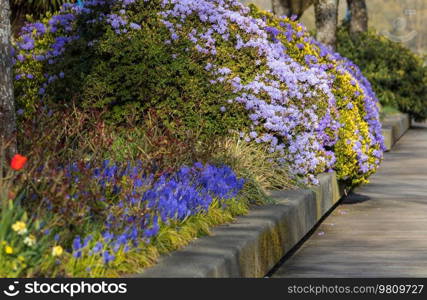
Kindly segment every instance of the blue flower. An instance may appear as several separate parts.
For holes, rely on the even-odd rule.
[[[92,250],[94,253],[98,253],[103,249],[104,245],[103,246],[102,242],[97,242],[93,248]]]
[[[135,23],[130,23],[129,25],[131,29],[137,30],[141,29],[141,26]]]
[[[112,232],[107,231],[103,233],[103,237],[106,242],[108,242],[114,238],[114,234],[110,233]]]
[[[80,236],[76,236],[78,237],[75,237],[72,244],[73,250],[76,250],[74,251],[81,249],[83,247]]]
[[[111,252],[107,251],[104,251],[102,257],[103,255],[103,260],[105,264],[109,264],[111,262],[115,259],[115,256],[109,253]]]
[[[73,252],[73,257],[78,258],[76,259],[81,258],[82,254],[82,251],[75,251],[77,252]]]

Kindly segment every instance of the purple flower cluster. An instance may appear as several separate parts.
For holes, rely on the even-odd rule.
[[[332,79],[322,68],[309,68],[298,63],[287,54],[285,46],[277,41],[278,29],[266,26],[264,20],[252,18],[249,14],[249,9],[238,2],[233,0],[191,1],[163,0],[164,11],[160,13],[164,25],[170,30],[171,40],[187,39],[195,44],[195,49],[201,54],[215,58],[217,54],[217,43],[222,42],[234,43],[235,49],[243,51],[257,50],[260,60],[265,60],[268,69],[253,75],[253,81],[244,80],[230,71],[227,66],[210,64],[205,67],[217,78],[211,82],[231,85],[236,97],[226,100],[220,110],[224,113],[230,104],[237,103],[243,106],[248,112],[248,116],[253,122],[253,128],[247,128],[251,133],[246,135],[246,139],[269,144],[272,152],[279,152],[283,161],[289,165],[293,173],[307,178],[312,182],[316,182],[315,174],[332,168],[334,161],[334,154],[326,149],[335,143],[340,124],[331,117],[334,113],[335,97],[331,91]],[[187,34],[191,22],[196,16],[204,26],[202,30],[194,28]],[[301,34],[294,31],[289,24],[284,24],[290,39],[295,34]],[[323,101],[327,104],[320,109],[319,101]],[[233,25],[239,28],[238,32],[230,29]],[[329,134],[324,134],[328,128]]]
[[[369,134],[368,138],[370,142],[368,146],[371,148],[378,148],[372,153],[376,160],[370,163],[366,154],[367,151],[362,151],[362,146],[361,144],[362,138],[357,131],[354,137],[356,141],[353,147],[353,149],[356,153],[360,171],[362,173],[367,173],[377,168],[383,156],[383,152],[385,149],[384,138],[382,134],[382,126],[379,117],[379,109],[378,105],[379,101],[374,92],[369,81],[364,77],[359,67],[348,59],[336,52],[332,52],[329,48],[311,38],[308,42],[319,47],[322,56],[328,56],[329,60],[333,62],[337,67],[338,72],[350,74],[353,79],[350,83],[354,86],[358,86],[362,89],[363,93],[356,92],[355,97],[363,96],[363,111],[364,113],[363,120],[368,124]],[[351,101],[347,105],[347,109],[353,109],[354,105]],[[329,64],[322,64],[329,69]]]
[[[65,173],[70,182],[77,184],[86,178],[82,178],[81,174],[89,174],[99,189],[96,201],[103,203],[105,215],[104,230],[103,236],[96,240],[89,236],[82,240],[80,236],[75,237],[72,247],[72,253],[75,258],[80,258],[86,250],[87,255],[101,255],[106,263],[114,260],[114,253],[120,250],[127,251],[137,246],[142,242],[147,242],[158,234],[161,223],[167,224],[173,221],[182,221],[191,216],[207,212],[215,199],[222,205],[226,205],[228,199],[234,198],[244,186],[244,180],[237,177],[230,167],[226,166],[218,167],[208,164],[196,163],[191,167],[184,166],[174,173],[170,174],[165,174],[156,179],[151,175],[146,175],[141,163],[123,166],[105,161],[100,167],[95,167],[88,164],[84,165],[75,163],[65,168]],[[81,197],[88,197],[88,193],[81,190],[68,196],[78,202]]]
[[[67,3],[63,5],[58,13],[54,15],[45,23],[40,22],[28,23],[23,26],[18,40],[16,44],[16,50],[13,59],[14,64],[21,63],[27,59],[39,62],[47,61],[51,65],[56,63],[58,58],[64,53],[68,44],[79,39],[80,34],[85,34],[85,30],[77,27],[76,23],[80,16],[86,20],[86,24],[109,24],[116,34],[122,34],[134,30],[141,30],[141,25],[127,21],[127,12],[126,8],[136,0],[89,0],[84,2],[84,6],[78,3]],[[34,83],[39,85],[38,91],[38,95],[42,98],[48,86],[60,74],[44,74],[44,78],[40,78]],[[103,13],[105,7],[116,7],[121,8],[119,14],[111,13]],[[16,81],[24,78],[33,79],[24,74],[17,74]],[[49,43],[47,49],[45,46],[46,41]],[[42,47],[37,47],[39,42]]]
[[[227,100],[221,108],[221,112],[226,112],[228,105],[235,103],[242,105],[248,112],[249,119],[253,122],[253,126],[241,134],[248,141],[253,140],[258,143],[266,143],[270,145],[270,151],[279,153],[283,162],[289,165],[292,172],[303,177],[313,183],[318,182],[315,177],[317,173],[333,169],[336,162],[336,154],[333,150],[344,124],[340,124],[340,108],[335,97],[333,69],[348,74],[354,79],[352,84],[362,89],[354,93],[354,98],[363,97],[364,107],[360,107],[360,113],[369,130],[368,136],[357,129],[354,133],[354,148],[358,163],[358,174],[369,174],[377,168],[383,155],[384,143],[379,120],[378,101],[369,83],[356,65],[320,44],[308,35],[304,26],[300,24],[294,26],[284,19],[279,28],[268,26],[266,20],[252,17],[247,8],[233,0],[192,1],[162,0],[163,11],[160,15],[163,23],[170,32],[172,41],[185,38],[195,44],[194,48],[209,61],[205,69],[217,77],[210,82],[231,85],[236,97]],[[263,62],[268,68],[253,74],[253,80],[242,79],[225,64],[223,57],[218,57],[217,45],[227,42],[240,51],[255,50],[259,57],[256,66]],[[306,45],[319,47],[319,56],[308,54],[304,56],[304,62],[298,61],[289,55],[286,45],[279,40],[279,35],[283,35],[289,43],[303,39]],[[195,17],[203,24],[202,28],[193,26]],[[300,51],[306,47],[300,42],[296,46]],[[327,58],[328,63],[320,62],[321,58]],[[347,107],[352,107],[353,103],[349,102]],[[374,156],[374,160],[370,159],[369,154]]]

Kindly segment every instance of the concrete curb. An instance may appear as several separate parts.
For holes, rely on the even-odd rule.
[[[308,233],[324,215],[343,196],[343,188],[338,185],[335,173],[320,174],[320,185],[313,190],[275,191],[270,196],[276,200],[276,204],[255,208],[247,215],[236,218],[235,223],[219,226],[213,229],[212,235],[200,238],[194,241],[186,247],[161,258],[158,264],[133,277],[175,278],[180,277],[237,277],[252,278],[265,276],[272,267]]]
[[[389,115],[382,121],[383,127],[382,131],[385,141],[386,151],[390,151],[393,146],[400,138],[411,126],[411,120],[408,114],[399,113],[397,114]]]

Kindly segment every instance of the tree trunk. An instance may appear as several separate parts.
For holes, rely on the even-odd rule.
[[[335,50],[336,44],[336,33],[338,21],[338,0],[317,0],[314,2],[315,8],[315,14],[317,33],[317,40]]]
[[[11,43],[11,36],[10,13],[9,0],[0,0],[0,147],[6,147],[6,156],[11,157],[16,151],[16,127],[15,110],[13,90],[12,72]]]
[[[350,11],[351,16],[350,23],[350,33],[352,34],[360,32],[366,32],[368,29],[368,15],[367,8],[365,0],[347,0],[348,7]]]
[[[292,14],[291,9],[291,0],[272,0],[272,6],[274,14],[275,14],[278,16],[289,16]]]
[[[291,17],[289,16],[295,15],[298,19],[302,16],[304,12],[313,2],[313,0],[272,0],[272,3],[273,11],[276,15],[281,16],[286,16]]]

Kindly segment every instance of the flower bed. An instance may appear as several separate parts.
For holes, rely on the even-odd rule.
[[[300,24],[289,18],[278,18],[269,13],[246,7],[234,0],[144,0],[89,0],[82,5],[66,4],[59,12],[40,21],[26,24],[15,44],[15,87],[21,124],[28,124],[33,129],[39,127],[51,132],[52,139],[44,139],[42,129],[37,136],[30,130],[22,130],[22,144],[29,148],[40,138],[45,143],[38,147],[56,159],[35,159],[30,170],[10,179],[5,189],[14,193],[2,197],[4,204],[13,199],[17,208],[4,207],[3,211],[34,211],[32,216],[17,215],[2,227],[15,238],[21,236],[11,225],[22,221],[29,229],[39,219],[44,220],[28,230],[37,245],[44,231],[45,247],[37,257],[43,264],[21,263],[18,252],[2,252],[9,262],[17,265],[15,274],[57,276],[115,276],[136,271],[154,263],[159,254],[177,249],[195,237],[208,232],[211,226],[232,220],[233,216],[245,213],[251,200],[267,201],[264,187],[281,189],[298,184],[318,184],[318,174],[335,170],[338,178],[350,186],[364,183],[376,170],[382,158],[384,146],[376,98],[368,82],[354,64],[315,41]],[[29,235],[15,243],[29,247]],[[24,202],[16,201],[18,193]]]
[[[243,187],[244,180],[238,178],[229,167],[218,167],[197,163],[191,167],[183,167],[175,173],[163,175],[156,179],[151,175],[147,175],[141,165],[131,165],[121,166],[105,161],[99,167],[88,164],[73,164],[46,174],[39,168],[32,174],[34,187],[19,192],[18,196],[13,199],[13,187],[3,186],[9,182],[17,182],[16,174],[9,173],[12,178],[2,183],[1,190],[11,192],[12,199],[7,201],[7,197],[3,195],[2,200],[3,204],[1,222],[3,247],[0,252],[3,257],[0,269],[2,276],[20,276],[24,274],[82,276],[109,276],[137,267],[148,266],[159,254],[176,248],[200,234],[209,230],[209,226],[231,220],[232,216],[246,211],[247,203],[236,198]],[[21,206],[23,194],[40,205],[38,215],[28,216]],[[16,155],[12,161],[11,168],[16,172],[24,166],[25,162],[20,155]],[[129,267],[127,259],[134,259],[141,256],[145,259]],[[64,206],[63,197],[69,198],[68,207]],[[170,231],[175,231],[175,240],[171,239]],[[75,230],[66,229],[67,226],[76,226]],[[64,246],[68,241],[72,241],[70,247]],[[37,220],[43,217],[43,223]]]

